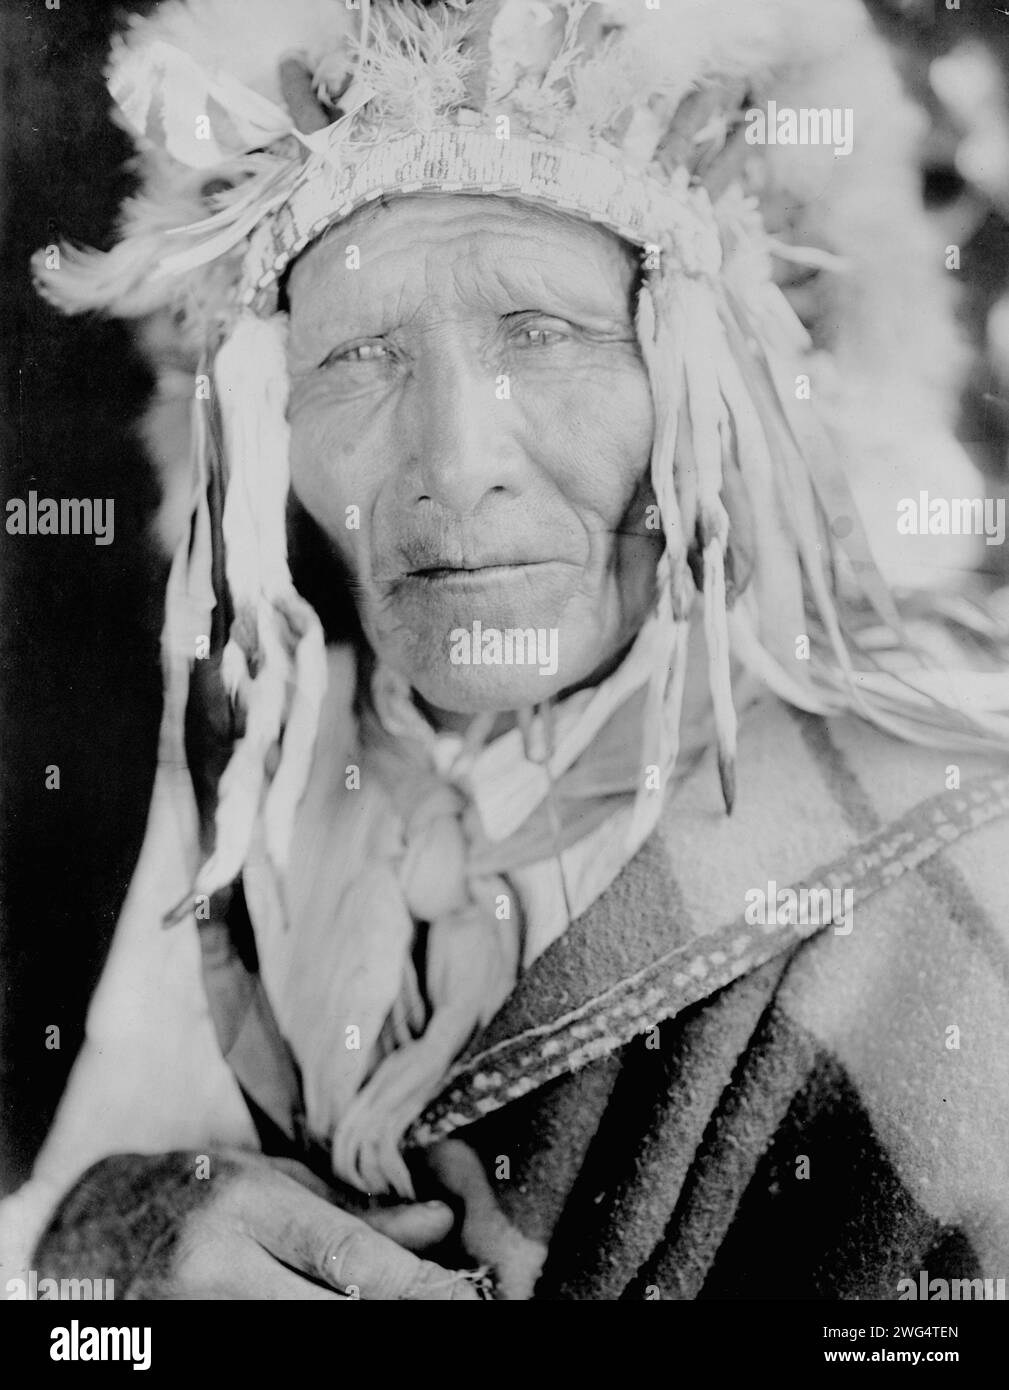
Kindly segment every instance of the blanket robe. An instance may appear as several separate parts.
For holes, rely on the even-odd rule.
[[[816,720],[767,697],[749,711],[741,729],[737,808],[726,818],[710,752],[682,777],[665,807],[657,831],[611,886],[530,968],[493,1021],[470,1047],[409,1137],[420,1197],[453,1192],[462,1220],[442,1258],[490,1267],[498,1299],[899,1298],[926,1281],[1009,1277],[1009,917],[1004,866],[1009,855],[1009,766],[897,743],[854,719]],[[232,922],[203,924],[206,994],[199,989],[191,931],[184,971],[170,966],[156,916],[135,933],[133,952],[160,951],[138,1012],[185,986],[194,994],[188,1058],[165,1041],[160,1080],[190,1087],[184,1115],[130,1077],[129,1028],[104,1042],[105,1063],[120,1067],[96,1112],[94,1096],[102,1060],[83,1055],[35,1173],[34,1223],[75,1173],[104,1152],[207,1146],[225,1139],[297,1155],[325,1172],[325,1156],[304,1141],[294,1063],[271,1023],[250,946]],[[854,890],[853,929],[747,923],[746,894],[773,880],[780,888],[822,885]],[[211,1048],[207,998],[240,1090]],[[141,867],[149,876],[164,872],[164,856]]]

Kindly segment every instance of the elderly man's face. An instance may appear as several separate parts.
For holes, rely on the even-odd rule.
[[[458,196],[408,197],[358,214],[300,258],[290,278],[292,486],[301,503],[337,547],[351,570],[362,625],[376,653],[406,676],[430,706],[454,713],[518,709],[590,680],[631,640],[651,602],[660,533],[644,525],[653,419],[649,386],[633,333],[634,259],[610,233],[499,199]],[[537,637],[534,657],[527,630]]]

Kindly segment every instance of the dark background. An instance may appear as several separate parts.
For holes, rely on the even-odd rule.
[[[86,536],[0,536],[2,568],[2,762],[6,773],[2,822],[3,933],[0,942],[0,1180],[19,1182],[42,1139],[83,1033],[84,1005],[97,978],[139,848],[153,775],[160,704],[158,649],[162,588],[168,573],[145,534],[159,489],[131,429],[152,385],[126,326],[89,319],[64,319],[35,297],[28,282],[31,251],[61,236],[107,248],[117,206],[131,184],[121,170],[130,153],[126,138],[110,124],[102,70],[113,6],[97,0],[63,0],[59,10],[9,2],[3,6],[3,186],[8,195],[0,269],[3,357],[0,439],[3,500],[28,495],[115,498],[115,542],[102,547]],[[60,790],[45,790],[45,766],[59,765]],[[61,1028],[59,1051],[44,1047],[49,1024]]]
[[[62,319],[33,295],[27,276],[30,254],[60,237],[108,248],[117,206],[130,187],[127,140],[107,119],[109,102],[101,74],[112,16],[125,8],[102,0],[66,0],[50,11],[42,0],[0,0],[0,154],[5,202],[0,260],[0,502],[27,496],[114,498],[115,543],[102,547],[86,536],[0,536],[0,733],[4,784],[0,839],[0,1194],[22,1181],[48,1126],[82,1036],[86,1002],[100,970],[140,846],[153,774],[160,701],[158,643],[167,566],[148,531],[160,490],[134,431],[152,384],[130,327],[88,319]],[[972,33],[983,35],[1009,70],[1009,18],[994,5],[963,0],[960,13],[945,11],[944,0],[880,0],[869,7],[901,50],[909,83],[923,91],[927,59]],[[1009,285],[1009,234],[1002,214],[989,210],[964,251],[965,321],[980,342],[988,307]],[[963,438],[979,443],[993,473],[1004,468],[1009,418],[982,353],[964,399]],[[931,167],[922,171],[928,197],[937,204],[961,192],[942,150],[953,145],[936,112],[938,137]],[[45,790],[45,768],[59,766],[60,790]],[[59,1050],[44,1046],[48,1026],[60,1027]]]

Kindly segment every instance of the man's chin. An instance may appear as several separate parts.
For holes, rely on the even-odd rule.
[[[573,683],[573,678],[561,668],[551,672],[534,665],[518,667],[468,666],[436,671],[425,670],[410,677],[413,688],[433,710],[453,715],[475,715],[488,712],[506,713],[538,704],[556,695]]]

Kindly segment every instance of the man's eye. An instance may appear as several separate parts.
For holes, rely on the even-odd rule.
[[[538,312],[523,311],[509,316],[508,330],[511,341],[520,347],[545,348],[570,340],[573,332],[572,325],[563,320],[555,319]]]
[[[326,357],[321,365],[325,367],[339,363],[356,363],[387,360],[393,356],[390,346],[386,343],[379,341],[368,341],[335,350]]]
[[[537,347],[549,346],[557,342],[562,341],[565,335],[557,331],[541,328],[524,328],[521,332],[521,336],[527,345]]]

